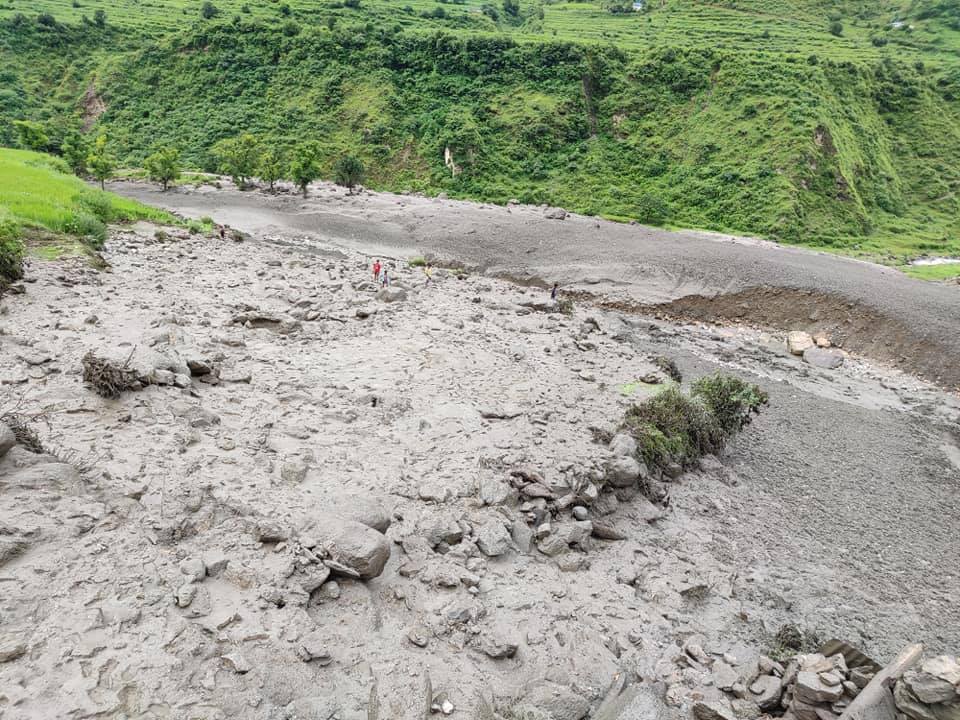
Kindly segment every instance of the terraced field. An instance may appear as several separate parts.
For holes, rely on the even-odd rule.
[[[349,7],[339,0],[217,0],[213,4],[221,18],[235,17],[325,25],[333,18],[345,21],[368,19],[427,30],[444,27],[476,32],[510,32],[519,40],[555,39],[613,44],[630,50],[659,45],[704,46],[737,51],[799,53],[841,60],[863,60],[888,55],[960,63],[960,33],[933,19],[914,19],[916,0],[895,0],[883,3],[845,2],[833,3],[828,13],[822,0],[787,1],[731,0],[724,2],[701,2],[697,0],[651,0],[645,12],[610,14],[600,0],[543,3],[532,0],[520,0],[520,15],[514,23],[495,22],[481,12],[484,5],[500,8],[494,0],[360,0],[359,6]],[[104,10],[109,25],[132,28],[145,35],[156,36],[183,28],[200,20],[202,3],[196,0],[7,0],[0,7],[0,18],[49,12],[57,21],[75,23]],[[830,33],[831,18],[837,18],[843,28],[839,36]],[[440,7],[443,17],[432,16]]]

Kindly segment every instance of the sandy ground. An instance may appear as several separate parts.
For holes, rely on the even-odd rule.
[[[368,285],[369,254],[400,241],[372,234],[370,244],[322,241],[325,223],[301,232],[256,207],[242,223],[236,196],[225,192],[221,218],[254,234],[242,244],[198,237],[155,243],[150,226],[116,236],[104,251],[113,272],[97,273],[76,260],[32,263],[26,294],[6,297],[0,317],[0,410],[30,414],[51,456],[38,457],[16,446],[0,461],[0,538],[10,550],[0,559],[0,718],[369,718],[376,697],[381,718],[423,718],[427,679],[437,702],[448,699],[456,716],[485,718],[481,695],[503,711],[527,703],[563,720],[596,710],[611,684],[625,676],[651,684],[675,706],[650,705],[641,717],[688,717],[691,693],[715,693],[708,669],[676,665],[679,646],[694,639],[713,657],[732,656],[746,670],[783,622],[853,642],[882,661],[917,639],[934,652],[960,648],[960,493],[960,404],[955,396],[900,372],[852,356],[839,370],[817,370],[788,353],[781,336],[735,325],[678,324],[578,305],[572,317],[532,309],[546,294],[474,272],[462,279],[441,270],[429,288],[421,271],[391,262],[394,281],[408,297],[385,304]],[[654,355],[674,357],[688,382],[718,369],[743,375],[770,392],[770,404],[721,459],[672,482],[670,507],[661,512],[630,492],[590,507],[590,521],[612,525],[626,540],[584,538],[553,557],[540,552],[525,530],[527,503],[510,488],[511,473],[537,471],[556,493],[601,477],[612,456],[591,429],[614,430],[627,405],[657,388],[637,381],[654,370]],[[367,581],[323,574],[309,552],[336,517],[385,523],[390,556],[381,575]],[[88,349],[175,370],[197,361],[220,368],[218,385],[197,377],[104,400],[82,385],[80,360]],[[567,510],[551,521],[559,528],[574,527]]]
[[[917,281],[894,269],[843,257],[751,239],[696,231],[673,232],[573,215],[563,220],[546,220],[542,208],[530,206],[503,207],[451,200],[369,192],[348,196],[343,188],[317,183],[306,202],[295,194],[270,195],[232,190],[208,187],[165,193],[147,184],[115,183],[112,189],[147,202],[259,232],[283,231],[306,232],[318,238],[367,251],[433,253],[516,279],[534,282],[559,282],[610,298],[653,305],[687,298],[675,314],[688,315],[691,298],[701,298],[695,316],[730,319],[756,319],[771,328],[825,330],[847,348],[887,362],[955,390],[960,385],[960,299],[960,285]],[[780,299],[762,291],[769,287],[786,291]]]

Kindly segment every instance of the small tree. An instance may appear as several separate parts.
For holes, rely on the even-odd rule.
[[[350,194],[352,194],[354,187],[358,184],[362,182],[365,170],[362,162],[354,156],[350,155],[345,155],[338,160],[335,169],[335,180],[337,184],[347,187]]]
[[[215,144],[212,151],[217,160],[220,171],[230,175],[234,182],[241,188],[246,185],[250,177],[254,175],[257,169],[261,152],[258,139],[249,132],[236,137],[222,140]]]
[[[167,190],[170,183],[174,182],[181,176],[181,170],[179,158],[179,150],[172,147],[166,147],[158,150],[145,159],[144,166],[151,180],[161,183],[163,191]]]
[[[102,9],[97,9],[94,13],[93,20],[95,25],[103,29],[106,25],[106,12]]]
[[[286,166],[286,159],[283,152],[274,147],[270,147],[263,152],[260,158],[258,174],[261,180],[268,183],[270,192],[273,192],[275,183],[283,177]]]
[[[835,36],[838,37],[842,36],[843,32],[843,24],[839,21],[834,21],[830,24],[829,29],[830,33]]]
[[[87,159],[87,165],[90,171],[93,175],[100,183],[102,191],[105,187],[105,180],[110,178],[116,166],[116,162],[114,157],[109,151],[107,145],[107,139],[105,135],[100,135],[97,138]]]
[[[301,146],[294,154],[294,158],[290,170],[291,177],[303,194],[303,198],[307,197],[309,184],[320,176],[319,158],[320,154],[319,145],[314,141],[309,141]]]
[[[520,9],[519,0],[503,0],[502,4],[503,10],[508,16],[517,17]]]
[[[12,122],[17,133],[19,144],[24,148],[40,152],[47,150],[50,144],[50,141],[45,128],[41,123],[23,120],[19,120]]]
[[[77,132],[71,132],[65,137],[61,147],[62,156],[64,160],[75,174],[79,176],[83,176],[87,174],[87,162],[91,149],[89,142],[84,136]]]
[[[201,5],[201,16],[205,19],[209,20],[215,17],[219,14],[219,10],[213,3],[207,0]]]

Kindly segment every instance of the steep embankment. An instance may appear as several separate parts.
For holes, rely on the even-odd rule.
[[[63,83],[78,99],[88,94],[90,78],[107,111],[98,120],[128,162],[137,163],[157,144],[178,144],[189,162],[211,168],[210,148],[217,140],[248,130],[274,145],[291,149],[306,138],[322,141],[327,171],[345,150],[362,156],[372,187],[438,192],[482,200],[556,203],[587,214],[601,214],[648,223],[727,230],[874,254],[959,253],[956,188],[960,180],[960,124],[955,80],[947,68],[900,61],[876,53],[857,61],[816,54],[685,46],[633,49],[498,37],[411,33],[381,25],[296,28],[241,20],[201,24],[119,55],[108,50],[108,30],[90,32],[65,44],[92,43],[91,52],[65,70]],[[7,57],[44,47],[57,54],[64,45],[53,30],[19,26],[7,43]],[[459,171],[455,177],[443,162],[448,148]],[[89,71],[90,53],[97,59],[95,71]]]

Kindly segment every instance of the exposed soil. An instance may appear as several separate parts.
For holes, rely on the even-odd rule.
[[[434,694],[446,693],[456,716],[486,718],[481,694],[502,710],[525,702],[574,720],[595,709],[618,678],[641,679],[655,690],[646,717],[688,717],[691,692],[715,693],[708,670],[675,665],[679,645],[694,639],[713,657],[732,656],[745,668],[783,623],[854,642],[882,662],[913,640],[935,652],[960,648],[960,492],[960,400],[903,372],[851,356],[837,371],[814,368],[788,352],[781,336],[740,324],[681,323],[578,303],[572,317],[531,309],[545,302],[545,291],[481,275],[438,272],[428,288],[422,271],[391,260],[389,271],[407,298],[383,303],[369,284],[370,252],[411,253],[445,246],[436,227],[425,242],[375,213],[389,198],[348,198],[322,188],[329,198],[310,201],[225,192],[164,194],[163,202],[252,232],[246,243],[196,237],[157,243],[149,225],[113,236],[103,252],[113,272],[95,272],[78,259],[31,263],[26,294],[6,297],[0,317],[0,410],[29,416],[50,456],[35,456],[19,445],[0,458],[0,541],[13,549],[0,560],[0,659],[0,717],[277,718],[370,718],[371,697],[378,698],[380,718],[423,718],[426,674]],[[603,471],[612,456],[593,430],[613,431],[627,406],[661,386],[642,382],[662,354],[675,359],[687,382],[719,369],[758,382],[771,402],[722,457],[676,479],[662,513],[629,493],[589,515],[616,528],[626,540],[585,539],[551,558],[527,542],[521,500],[499,494],[515,470],[538,471],[557,492]],[[310,536],[339,516],[389,518],[390,557],[381,576],[361,581],[335,573],[304,598]],[[82,384],[82,358],[89,352],[163,369],[163,383],[104,399]],[[584,288],[626,301],[639,283],[582,283]],[[490,556],[486,536],[500,527],[512,533],[505,552]],[[586,267],[555,254],[554,270],[570,278]],[[501,235],[491,251],[462,246],[467,263],[511,242]],[[506,210],[471,208],[449,225]],[[315,213],[320,202],[344,204],[347,215]],[[208,571],[193,583],[189,575],[202,557]],[[737,254],[741,245],[700,240]],[[433,201],[396,198],[422,210]],[[371,215],[366,236],[356,208]],[[560,527],[573,522],[567,511],[552,520]],[[587,221],[546,223],[547,231]],[[672,688],[670,708],[656,699]],[[154,200],[151,190],[124,190]],[[304,643],[318,653],[305,663]]]

